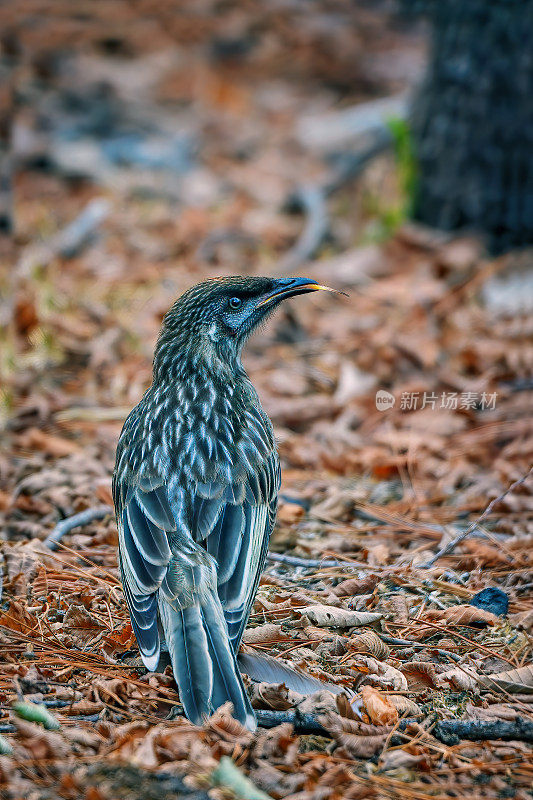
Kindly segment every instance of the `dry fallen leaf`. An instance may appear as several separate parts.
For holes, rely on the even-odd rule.
[[[399,718],[398,711],[388,698],[377,689],[367,685],[360,688],[364,707],[372,723],[378,725],[395,725]]]
[[[410,691],[414,692],[421,691],[428,687],[434,688],[438,686],[438,678],[435,666],[432,662],[412,661],[402,664],[401,669],[402,673],[406,676]]]
[[[422,619],[430,621],[440,621],[442,620],[451,625],[474,625],[478,624],[487,625],[494,625],[498,623],[499,619],[495,614],[470,605],[456,605],[442,610],[438,609],[429,611],[424,614]]]
[[[289,634],[285,633],[280,626],[273,623],[266,623],[253,628],[248,628],[243,635],[243,642],[250,645],[287,640],[291,638]]]
[[[423,711],[419,705],[411,699],[402,695],[387,694],[387,698],[397,710],[400,714],[412,717],[419,717],[423,716]]]
[[[18,436],[18,446],[30,450],[38,450],[42,451],[48,455],[58,458],[82,452],[80,445],[73,441],[59,436],[47,433],[37,428],[30,428],[22,434]]]
[[[480,676],[479,681],[485,688],[497,687],[511,693],[533,694],[533,664],[528,664],[519,668],[482,676]]]
[[[368,654],[381,661],[386,660],[390,654],[390,649],[374,631],[369,630],[360,634],[351,636],[348,646],[350,650],[357,653]]]
[[[335,739],[345,750],[348,755],[353,758],[370,758],[381,751],[392,729],[392,726],[378,726],[344,718],[331,712],[327,712],[319,717],[319,721],[332,735]],[[337,749],[337,755],[342,754]]]
[[[260,708],[278,710],[284,710],[296,706],[305,698],[300,694],[289,689],[283,684],[253,683],[252,688],[251,700],[253,708]]]
[[[349,578],[339,583],[332,590],[333,594],[339,597],[367,594],[372,593],[380,579],[377,575],[369,574],[362,578]]]
[[[439,682],[441,686],[451,685],[457,689],[464,691],[468,691],[479,692],[480,679],[475,669],[467,664],[461,667],[456,667],[439,675]]]
[[[382,687],[396,691],[404,691],[408,689],[408,684],[405,676],[397,668],[371,657],[362,655],[355,655],[354,662],[357,668],[363,672],[367,673],[364,679],[366,683],[375,684]]]
[[[382,614],[374,612],[360,612],[332,606],[320,605],[315,605],[300,609],[300,613],[311,623],[320,627],[345,628],[368,625],[382,618]]]

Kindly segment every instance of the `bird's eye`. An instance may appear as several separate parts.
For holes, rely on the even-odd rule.
[[[231,297],[229,300],[229,306],[232,310],[236,310],[240,308],[242,305],[242,300],[238,297]]]

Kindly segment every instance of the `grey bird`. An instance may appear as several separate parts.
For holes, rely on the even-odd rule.
[[[237,653],[254,601],[276,515],[280,468],[271,424],[242,365],[240,353],[249,335],[286,298],[322,289],[333,291],[305,278],[229,277],[204,281],[185,292],[166,314],[155,350],[152,385],[126,419],[118,444],[113,479],[113,493],[119,536],[119,561],[124,593],[143,662],[149,671],[157,669],[164,638],[186,716],[199,725],[224,702],[231,701],[235,718],[253,731],[256,720],[237,666]]]

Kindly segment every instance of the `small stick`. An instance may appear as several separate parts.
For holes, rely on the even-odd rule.
[[[113,513],[112,507],[108,505],[102,505],[91,508],[60,521],[49,536],[43,542],[49,549],[55,550],[63,537],[65,535],[75,528],[88,524],[93,521],[101,519],[108,515]],[[307,559],[283,554],[273,553],[268,553],[268,560],[299,567],[314,568],[318,567],[355,566],[352,562],[339,560]]]
[[[318,720],[313,714],[303,714],[297,711],[282,711],[256,710],[257,721],[259,726],[265,728],[272,728],[285,723],[290,723],[294,728],[294,732],[298,734],[311,734],[323,736],[331,738],[331,735]]]
[[[322,188],[317,186],[303,186],[296,190],[291,200],[291,206],[303,208],[306,218],[306,223],[302,232],[296,243],[284,256],[278,266],[278,271],[282,274],[290,273],[297,269],[299,265],[313,256],[322,243],[329,229],[329,222],[325,199],[325,194]]]
[[[268,554],[268,560],[274,562],[296,566],[310,568],[327,568],[341,566],[353,567],[356,566],[353,562],[340,560],[336,559],[332,560],[316,559],[308,559],[300,557],[270,552]]]
[[[533,465],[526,474],[514,482],[501,494],[490,502],[479,518],[442,548],[427,562],[417,568],[427,569],[433,566],[437,560],[446,555],[450,554],[455,548],[459,544],[473,532],[480,524],[492,511],[495,505],[500,502],[520,485],[524,484],[527,479],[533,472]]]
[[[494,739],[533,742],[533,722],[520,717],[511,722],[499,720],[492,721],[478,720],[443,720],[435,724],[430,733],[445,744],[456,744],[462,739],[473,741],[484,741]],[[312,714],[301,714],[297,711],[275,711],[255,710],[259,726],[266,728],[271,728],[287,722],[293,725],[295,733],[302,734],[313,734],[331,737],[330,733],[321,724],[316,716]],[[407,718],[399,721],[398,730],[403,731],[416,720]]]
[[[390,146],[391,136],[388,130],[384,127],[373,132],[374,140],[366,148],[346,156],[333,176],[325,183],[298,187],[289,198],[286,204],[289,211],[300,210],[304,212],[306,221],[303,231],[295,244],[285,255],[278,264],[278,272],[285,274],[293,272],[303,263],[313,257],[327,236],[330,227],[326,199],[348,181],[357,177],[371,160]]]
[[[112,513],[113,509],[108,505],[102,505],[91,508],[60,521],[55,527],[51,534],[44,540],[43,544],[51,550],[56,550],[59,543],[63,536],[75,528],[88,524],[93,521],[101,519]]]

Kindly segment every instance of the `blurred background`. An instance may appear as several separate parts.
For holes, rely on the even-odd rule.
[[[125,416],[150,383],[153,346],[163,314],[183,289],[209,276],[236,274],[303,274],[348,292],[348,298],[314,296],[282,310],[249,345],[244,362],[276,427],[283,467],[284,495],[274,547],[308,555],[344,548],[334,524],[351,520],[356,503],[388,508],[397,518],[442,523],[477,511],[530,468],[532,451],[533,286],[530,244],[532,238],[531,51],[527,43],[532,4],[481,0],[413,3],[275,0],[271,2],[198,0],[59,2],[21,0],[0,5],[2,107],[0,188],[2,356],[0,497],[5,537],[43,536],[58,519],[110,499],[110,479],[117,437]],[[508,499],[501,532],[531,532],[533,505],[524,486]],[[377,559],[423,559],[444,534],[425,529],[424,540],[394,541]]]

